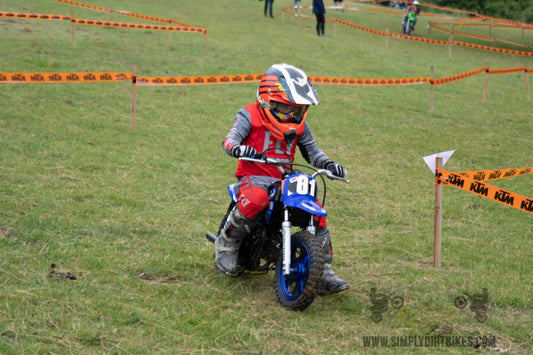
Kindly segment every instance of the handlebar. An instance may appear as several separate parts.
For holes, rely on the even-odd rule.
[[[311,176],[315,177],[317,175],[326,175],[329,179],[334,180],[340,180],[345,182],[347,183],[351,182],[349,180],[339,176],[333,174],[330,170],[326,169],[319,169]]]
[[[277,159],[268,157],[265,155],[260,153],[250,157],[239,157],[239,161],[240,160],[262,164],[274,165],[280,167],[280,171],[282,166],[290,165],[291,166],[295,164],[288,159]],[[340,180],[349,183],[349,180],[339,176],[333,174],[330,170],[326,169],[320,169],[316,170],[311,167],[308,168],[315,170],[315,171],[312,175],[313,178],[318,175],[324,175],[331,180]]]

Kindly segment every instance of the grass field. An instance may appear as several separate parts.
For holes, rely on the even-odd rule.
[[[131,83],[0,84],[0,354],[252,353],[313,354],[493,353],[500,350],[513,354],[532,354],[533,219],[532,215],[451,187],[444,187],[442,269],[433,269],[434,178],[421,157],[446,150],[457,150],[444,168],[459,171],[532,167],[533,105],[528,98],[524,72],[489,76],[486,103],[482,102],[484,74],[434,88],[434,113],[430,114],[430,86],[364,87],[316,85],[321,105],[311,108],[307,120],[320,147],[348,169],[351,184],[329,183],[327,207],[335,254],[333,268],[352,285],[347,292],[317,299],[305,312],[290,312],[277,304],[272,273],[231,279],[214,271],[212,246],[204,237],[205,231],[215,231],[228,203],[226,185],[232,183],[236,160],[227,157],[220,146],[239,108],[255,100],[256,83],[198,86],[137,87],[137,130],[130,130]],[[272,63],[285,62],[301,67],[311,76],[354,78],[404,78],[429,76],[433,66],[435,79],[457,74],[490,64],[490,68],[533,67],[533,58],[454,47],[450,59],[448,47],[391,38],[384,37],[327,22],[325,38],[316,37],[314,19],[296,19],[280,12],[293,1],[275,0],[275,19],[263,17],[263,3],[255,0],[194,1],[86,0],[92,5],[176,20],[208,29],[208,52],[202,35],[76,25],[76,48],[73,44],[69,22],[0,18],[0,72],[130,72],[136,63],[138,76],[232,75],[264,72]],[[3,0],[3,11],[74,15],[79,18],[109,20],[109,14],[47,0]],[[358,10],[338,11],[328,8],[326,16],[381,30],[400,31],[400,17],[361,11],[371,5],[347,3]],[[371,320],[370,289],[403,296],[404,306],[399,311],[390,306],[379,323]],[[473,311],[453,306],[457,295],[480,293],[485,287],[489,294],[488,320],[479,323]],[[493,182],[497,186],[533,198],[532,174]],[[504,39],[533,45],[532,34],[505,30]],[[415,346],[414,337],[423,342],[438,339],[453,341],[449,346]],[[429,37],[424,16],[413,35]],[[144,23],[148,21],[112,14],[112,21]],[[470,341],[477,339],[489,341],[476,349]],[[448,36],[432,31],[432,38],[447,40]]]

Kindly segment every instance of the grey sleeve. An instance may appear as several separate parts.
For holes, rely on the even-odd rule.
[[[333,162],[317,145],[311,132],[306,122],[304,131],[302,135],[298,141],[298,146],[305,160],[314,166],[318,168],[324,169]]]
[[[244,139],[250,134],[251,130],[251,117],[249,112],[245,109],[241,108],[237,113],[232,127],[228,134],[222,143],[222,146],[226,153],[231,156],[234,156],[235,149],[239,147]]]

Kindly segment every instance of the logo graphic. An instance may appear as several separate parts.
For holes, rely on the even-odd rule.
[[[371,319],[376,323],[382,321],[382,314],[388,311],[389,303],[390,302],[393,308],[398,309],[402,308],[404,304],[404,301],[402,297],[397,295],[393,297],[394,291],[387,295],[377,292],[376,288],[371,288],[369,296],[373,305],[369,308],[372,312]]]
[[[457,296],[454,301],[455,306],[459,309],[465,309],[469,305],[470,310],[474,313],[477,321],[483,323],[488,319],[488,309],[489,295],[487,289],[483,288],[481,293],[471,295],[465,292],[464,291],[464,295]]]

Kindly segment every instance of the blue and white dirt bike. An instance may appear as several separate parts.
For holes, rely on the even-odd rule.
[[[326,195],[326,183],[323,175],[332,180],[350,181],[334,175],[331,171],[324,169],[316,169],[311,166],[292,163],[287,159],[272,159],[260,153],[252,157],[241,157],[240,160],[262,164],[277,165],[283,176],[270,192],[270,202],[263,222],[258,226],[243,240],[239,252],[239,264],[249,273],[266,273],[270,270],[275,270],[275,287],[277,298],[281,305],[293,310],[303,311],[312,304],[317,294],[317,290],[323,274],[324,266],[323,246],[315,235],[317,222],[317,218],[324,217],[328,214],[323,205]],[[232,200],[220,225],[218,235],[208,232],[205,238],[214,243],[226,221],[228,214],[237,202],[236,183],[227,186]],[[317,201],[317,182],[316,177],[320,177],[322,184],[322,206]],[[301,167],[313,171],[312,176],[294,168]],[[294,233],[290,232],[292,227],[300,229]]]

